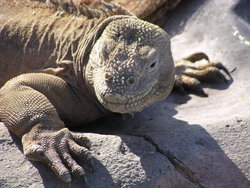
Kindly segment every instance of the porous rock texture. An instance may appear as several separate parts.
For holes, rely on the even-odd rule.
[[[209,94],[209,98],[203,98],[193,95],[183,95],[174,93],[166,100],[158,103],[138,114],[131,120],[122,120],[118,116],[97,122],[93,125],[95,129],[90,129],[88,135],[93,144],[92,151],[95,161],[95,171],[91,173],[87,171],[87,178],[89,187],[100,188],[112,187],[175,188],[201,187],[210,188],[233,188],[237,187],[244,188],[250,187],[250,99],[250,80],[249,75],[250,47],[249,2],[242,0],[212,0],[206,1],[192,0],[181,3],[165,20],[165,30],[171,35],[173,54],[174,58],[179,58],[198,51],[204,51],[213,59],[223,62],[232,73],[233,80],[227,84],[205,84],[205,91]],[[0,187],[65,187],[69,186],[59,181],[50,169],[39,163],[29,161],[24,158],[20,144],[17,138],[9,133],[1,122],[0,135]],[[71,187],[83,187],[83,179],[74,179]]]

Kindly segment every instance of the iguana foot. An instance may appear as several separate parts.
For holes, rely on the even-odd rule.
[[[220,81],[226,82],[228,81],[227,76],[231,80],[231,76],[228,70],[221,63],[217,62],[211,62],[208,57],[205,53],[196,53],[175,62],[175,68],[176,72],[175,79],[175,88],[179,89],[184,92],[186,90],[190,90],[195,92],[203,96],[207,96],[207,95],[204,91],[201,86],[201,82],[222,82]]]
[[[57,174],[59,178],[65,182],[71,182],[71,173],[77,177],[84,176],[85,172],[83,168],[73,159],[71,155],[75,156],[79,156],[90,168],[93,168],[93,161],[91,153],[89,151],[91,145],[89,139],[84,136],[84,134],[71,132],[66,128],[56,131],[39,130],[34,127],[33,129],[22,137],[22,142],[25,156],[31,160],[40,161],[46,164],[53,169],[53,171]]]

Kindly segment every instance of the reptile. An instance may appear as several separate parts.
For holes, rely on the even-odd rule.
[[[210,62],[207,56],[203,53],[197,53],[174,63],[172,56],[169,37],[165,31],[158,26],[139,19],[149,15],[135,14],[122,6],[104,3],[104,8],[94,10],[80,3],[63,5],[64,10],[57,4],[61,2],[54,0],[48,3],[41,1],[32,1],[18,0],[14,1],[2,0],[0,4],[0,75],[0,119],[8,129],[21,139],[24,154],[28,159],[45,163],[53,170],[62,181],[71,183],[71,175],[84,176],[85,170],[75,161],[75,156],[79,156],[88,166],[93,167],[93,161],[90,151],[91,143],[84,133],[70,131],[71,128],[82,127],[88,123],[115,113],[119,113],[124,115],[138,112],[158,101],[166,98],[174,86],[194,89],[206,94],[201,90],[200,81],[217,81],[226,79],[222,71],[230,75],[225,67],[220,63]],[[208,60],[206,64],[197,64],[196,62],[202,59]]]

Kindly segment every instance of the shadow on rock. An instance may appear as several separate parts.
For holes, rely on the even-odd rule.
[[[172,37],[181,33],[182,33],[185,27],[186,23],[194,13],[196,13],[200,6],[207,2],[205,0],[201,0],[197,1],[198,0],[193,0],[191,1],[182,1],[174,10],[167,13],[165,17],[166,17],[166,19],[164,23],[164,27],[169,35],[171,37]],[[173,18],[174,16],[174,20]]]
[[[245,176],[241,171],[224,152],[217,142],[201,125],[195,124],[187,124],[189,123],[172,117],[178,112],[174,109],[178,104],[175,103],[176,99],[176,95],[172,95],[168,100],[156,104],[140,113],[136,114],[135,118],[130,120],[123,120],[119,117],[112,117],[100,122],[95,128],[95,132],[100,134],[115,135],[119,136],[122,140],[121,152],[131,152],[140,158],[140,162],[146,174],[148,181],[146,184],[134,186],[137,187],[164,187],[168,186],[172,187],[226,187],[230,188],[237,187],[247,188],[249,183]],[[142,142],[146,142],[150,145],[143,145]],[[134,141],[136,136],[139,141]],[[160,155],[155,155],[156,152]]]
[[[250,2],[247,0],[241,0],[233,9],[234,12],[242,19],[247,23],[249,24],[250,22]]]

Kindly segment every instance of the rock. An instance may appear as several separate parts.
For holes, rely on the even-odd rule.
[[[90,133],[86,133],[89,138],[93,143],[93,149],[92,153],[95,159],[95,170],[94,174],[88,173],[87,176],[88,183],[90,187],[140,187],[144,188],[157,187],[164,187],[168,184],[173,187],[178,187],[186,185],[188,187],[197,187],[191,183],[176,170],[166,156],[156,151],[155,146],[141,137],[122,135],[118,136],[110,135],[103,135]],[[0,146],[1,150],[0,155],[0,187],[32,187],[36,188],[43,187],[66,187],[68,186],[58,180],[51,170],[49,170],[44,165],[26,160],[23,155],[21,149],[20,144],[15,136],[9,134],[8,130],[1,124],[0,132],[1,138]],[[83,180],[79,179],[74,179],[71,187],[83,187]]]

